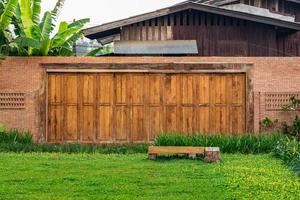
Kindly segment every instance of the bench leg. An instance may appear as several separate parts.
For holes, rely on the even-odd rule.
[[[157,155],[155,154],[149,154],[148,156],[149,160],[156,160]]]
[[[188,156],[190,157],[188,158],[195,159],[197,158],[197,155],[195,154],[189,154]]]
[[[213,163],[221,161],[220,160],[220,148],[216,147],[209,147],[205,149],[205,156],[204,160],[207,162]]]

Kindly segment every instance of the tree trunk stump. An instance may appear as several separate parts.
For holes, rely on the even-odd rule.
[[[220,148],[218,147],[208,147],[206,148],[205,149],[205,156],[204,160],[207,162],[213,163],[215,162],[219,162],[220,160]]]

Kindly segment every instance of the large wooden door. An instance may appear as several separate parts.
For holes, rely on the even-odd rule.
[[[245,74],[177,74],[113,73],[50,73],[48,81],[48,119],[47,142],[71,142],[94,143],[116,143],[149,142],[158,134],[162,132],[179,132],[183,134],[199,133],[204,134],[245,134]]]

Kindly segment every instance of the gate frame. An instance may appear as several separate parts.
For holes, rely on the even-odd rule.
[[[40,65],[44,70],[44,75],[43,75],[45,87],[45,94],[43,100],[40,101],[44,103],[44,112],[40,112],[42,121],[45,125],[42,138],[42,141],[48,143],[48,107],[48,77],[49,73],[154,73],[177,74],[207,74],[205,73],[214,74],[245,74],[246,81],[245,88],[246,95],[245,96],[245,125],[246,133],[254,134],[254,107],[253,80],[254,76],[253,71],[254,63],[229,63],[215,62],[211,63],[199,62],[174,62],[172,63],[98,63],[41,63]]]

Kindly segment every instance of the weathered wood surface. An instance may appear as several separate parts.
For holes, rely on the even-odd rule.
[[[187,155],[191,158],[197,158],[197,155],[204,154],[205,156],[204,160],[207,162],[216,162],[220,161],[220,148],[218,147],[188,147],[168,146],[150,146],[148,150],[148,158],[152,160],[156,159],[158,155]]]
[[[299,56],[300,34],[287,32],[285,29],[278,29],[273,26],[255,22],[239,19],[233,17],[225,16],[192,10],[186,10],[171,14],[129,25],[123,26],[121,30],[121,40],[151,40],[155,41],[160,40],[197,40],[199,53],[200,56]],[[300,5],[296,8],[300,11]],[[299,12],[296,18],[300,18]],[[294,13],[293,9],[289,10]],[[280,6],[283,13],[282,7]]]
[[[47,142],[71,142],[94,143],[128,143],[151,142],[159,132],[181,132],[188,135],[197,132],[205,134],[245,134],[245,102],[246,86],[244,74],[189,74],[115,73],[50,73],[48,81],[48,119]]]
[[[207,162],[219,162],[220,160],[220,148],[218,147],[206,147],[205,150],[205,156],[204,160]]]
[[[203,147],[187,147],[169,146],[151,146],[150,148],[149,146],[148,154],[203,154],[205,152],[205,148]]]

